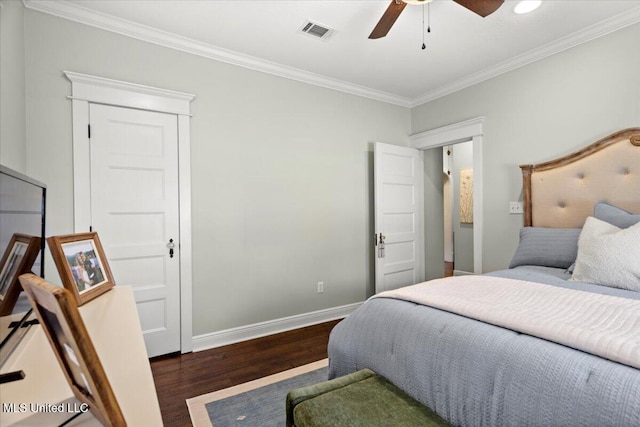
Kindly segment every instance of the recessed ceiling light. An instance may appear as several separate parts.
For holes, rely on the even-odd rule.
[[[418,5],[428,3],[434,0],[401,0],[405,3],[413,5]]]
[[[541,0],[522,0],[515,6],[514,11],[517,14],[525,14],[533,11],[538,8],[541,4]]]

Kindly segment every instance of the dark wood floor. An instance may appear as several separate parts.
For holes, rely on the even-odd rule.
[[[453,262],[449,262],[445,261],[445,272],[444,277],[449,277],[453,276],[454,264]]]
[[[326,358],[329,333],[338,321],[325,323],[219,348],[199,352],[153,359],[151,366],[165,426],[190,426],[191,422],[185,400],[196,396],[230,387]]]

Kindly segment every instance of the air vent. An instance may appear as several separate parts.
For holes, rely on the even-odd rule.
[[[326,40],[332,36],[335,31],[332,29],[320,24],[313,22],[309,20],[301,27],[299,31],[307,35],[317,38],[321,39]]]

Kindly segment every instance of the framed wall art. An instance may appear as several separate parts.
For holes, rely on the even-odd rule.
[[[66,289],[49,284],[44,279],[32,274],[23,274],[19,279],[60,365],[67,381],[77,399],[87,404],[91,412],[103,425],[113,427],[127,426],[124,417],[97,353],[81,317],[72,293]]]
[[[462,169],[460,172],[460,189],[459,212],[460,223],[473,224],[473,169]]]
[[[20,293],[22,289],[17,278],[22,274],[30,272],[40,250],[41,242],[41,238],[25,234],[15,233],[10,240],[4,252],[0,261],[0,317],[11,314]]]
[[[115,284],[105,255],[97,233],[92,232],[67,235],[55,236],[47,238],[50,250],[63,284],[75,297],[77,304],[81,305],[111,289]]]

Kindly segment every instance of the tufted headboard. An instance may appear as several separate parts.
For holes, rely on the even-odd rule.
[[[640,213],[640,128],[630,128],[622,130],[600,140],[576,152],[548,162],[532,165],[522,165],[523,183],[524,225],[529,226],[559,228],[577,228],[582,227],[587,216],[593,215],[594,204],[603,201],[635,213]]]

